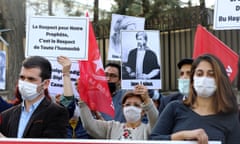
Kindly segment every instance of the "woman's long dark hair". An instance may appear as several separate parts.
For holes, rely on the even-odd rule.
[[[194,102],[195,103],[197,95],[196,92],[193,87],[193,79],[195,71],[198,66],[200,62],[205,61],[210,63],[213,69],[214,73],[214,77],[216,82],[216,86],[217,88],[215,93],[214,94],[214,100],[213,109],[214,109],[216,113],[222,112],[225,113],[234,112],[238,111],[238,107],[237,100],[232,88],[229,78],[227,74],[224,66],[220,60],[216,57],[210,54],[205,54],[200,56],[195,59],[192,65],[190,79],[190,85],[189,94],[188,98],[184,101],[185,104],[191,107],[193,107]]]

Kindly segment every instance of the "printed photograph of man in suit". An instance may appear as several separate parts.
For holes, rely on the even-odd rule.
[[[122,38],[122,86],[126,88],[126,89],[131,88],[135,85],[139,83],[144,84],[142,85],[148,86],[149,89],[158,89],[161,87],[161,83],[160,58],[160,44],[159,31],[149,30],[145,30],[143,31],[123,31],[121,32]]]

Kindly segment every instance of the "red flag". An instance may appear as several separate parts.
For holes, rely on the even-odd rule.
[[[91,22],[89,22],[89,37],[88,56],[88,60],[86,61],[79,61],[80,73],[80,77],[78,83],[78,91],[79,89],[81,99],[85,102],[86,102],[90,109],[96,111],[102,112],[111,116],[114,117],[114,107],[112,102],[112,98],[110,93],[104,71],[98,46],[93,29]]]
[[[205,28],[200,25],[198,25],[197,30],[195,35],[194,48],[193,58],[195,58],[200,55],[207,53],[214,55],[219,58],[224,65],[226,69],[228,75],[231,81],[233,81],[238,71],[238,56],[235,52],[222,42],[216,37],[205,29]]]

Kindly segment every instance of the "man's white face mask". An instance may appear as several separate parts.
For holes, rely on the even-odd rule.
[[[43,87],[42,89],[39,93],[37,90],[38,86],[39,85],[28,82],[20,80],[18,82],[18,88],[23,100],[30,100],[30,101],[34,99],[40,95],[43,91]]]

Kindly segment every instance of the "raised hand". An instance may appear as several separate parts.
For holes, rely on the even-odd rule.
[[[140,85],[136,85],[134,88],[134,93],[141,95],[142,98],[144,102],[144,104],[148,104],[150,100],[150,97],[149,96],[147,87],[143,86],[145,85],[138,84]]]

